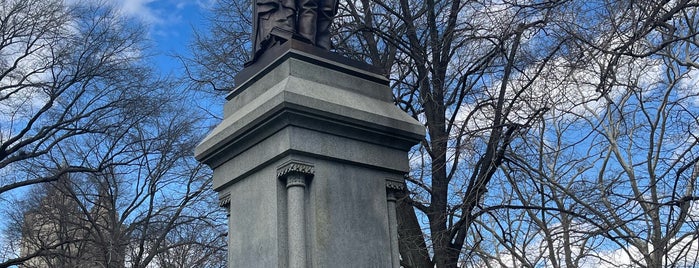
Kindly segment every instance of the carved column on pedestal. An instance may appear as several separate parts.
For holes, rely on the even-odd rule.
[[[277,174],[279,179],[286,180],[287,194],[287,216],[288,252],[288,263],[290,268],[303,268],[307,267],[306,254],[305,228],[306,224],[305,219],[305,196],[306,180],[312,177],[314,173],[313,165],[296,161],[291,161],[282,165],[278,170]]]
[[[388,179],[386,181],[387,207],[388,213],[388,220],[390,240],[391,250],[391,262],[393,268],[400,268],[400,257],[398,239],[398,234],[397,227],[398,227],[396,211],[397,194],[405,190],[405,185],[401,182]]]

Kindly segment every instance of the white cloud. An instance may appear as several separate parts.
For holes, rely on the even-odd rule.
[[[196,4],[199,8],[206,9],[213,7],[217,0],[195,0]],[[180,3],[185,3],[184,1]]]
[[[110,0],[113,5],[123,14],[130,17],[134,17],[140,19],[146,23],[155,24],[163,23],[163,20],[154,9],[149,6],[148,5],[156,1],[154,0]]]
[[[107,3],[111,5],[119,11],[124,16],[138,19],[152,26],[163,25],[167,25],[181,22],[183,13],[187,11],[188,8],[203,9],[209,8],[214,4],[215,0],[129,0],[107,0]]]

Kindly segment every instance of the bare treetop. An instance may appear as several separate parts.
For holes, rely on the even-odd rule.
[[[273,46],[284,42],[292,38],[301,40],[310,43],[317,47],[328,50],[331,46],[330,39],[330,26],[338,8],[338,0],[255,0],[254,10],[253,43],[254,41],[253,56],[250,63],[254,63],[267,49]]]

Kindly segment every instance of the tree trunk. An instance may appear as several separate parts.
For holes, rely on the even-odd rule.
[[[401,262],[401,266],[408,268],[430,268],[434,267],[429,254],[417,216],[414,209],[410,204],[406,193],[398,193],[397,209],[398,231],[400,239],[399,240],[399,248],[402,261]]]

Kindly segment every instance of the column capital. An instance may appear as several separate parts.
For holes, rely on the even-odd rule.
[[[219,194],[219,202],[218,200],[219,207],[225,208],[227,217],[230,217],[230,209],[231,197],[230,192],[222,192],[220,193]]]
[[[397,199],[397,194],[406,190],[406,187],[404,182],[396,180],[392,178],[386,178],[385,181],[386,188],[387,200],[391,202],[395,202]]]
[[[220,207],[222,207],[226,208],[230,207],[231,199],[230,193],[228,192],[224,192],[226,193],[219,193],[219,199],[218,203]]]
[[[388,179],[386,181],[386,187],[387,191],[404,191],[406,188],[404,183],[395,181]]]
[[[309,177],[314,175],[315,170],[312,164],[296,160],[291,160],[281,165],[277,168],[277,174],[278,178],[284,178],[292,174],[299,174],[303,177]]]

